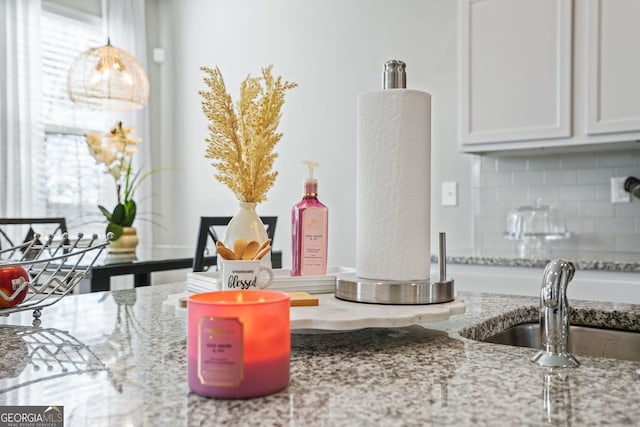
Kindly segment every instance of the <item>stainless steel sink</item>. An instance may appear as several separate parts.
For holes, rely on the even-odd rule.
[[[573,354],[594,357],[601,357],[640,362],[640,333],[636,332],[570,325],[569,351]],[[541,347],[539,323],[527,323],[511,327],[497,334],[482,340],[486,342],[540,349]]]

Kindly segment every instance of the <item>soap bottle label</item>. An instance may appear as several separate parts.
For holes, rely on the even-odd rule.
[[[222,387],[237,387],[242,380],[244,375],[243,350],[243,324],[236,318],[202,317],[199,323],[198,333],[197,364],[198,377],[201,384]]]
[[[310,207],[305,210],[302,214],[302,252],[301,275],[322,275],[326,274],[326,253],[327,249],[326,238],[326,227],[327,219],[325,209],[320,208]]]

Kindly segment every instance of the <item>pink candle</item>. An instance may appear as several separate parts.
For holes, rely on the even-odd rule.
[[[200,395],[223,398],[248,398],[272,394],[288,386],[290,362],[290,295],[281,292],[261,290],[240,291],[223,291],[198,294],[190,296],[188,302],[187,354],[188,360],[188,384],[192,391]]]

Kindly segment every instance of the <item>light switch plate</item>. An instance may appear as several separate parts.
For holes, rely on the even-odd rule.
[[[631,194],[624,189],[624,183],[627,177],[610,177],[611,193],[611,203],[629,203],[631,200]]]
[[[442,182],[441,191],[441,206],[457,206],[458,202],[457,195],[457,182]]]
[[[161,64],[165,62],[166,58],[166,52],[164,48],[153,48],[153,61],[157,64]]]

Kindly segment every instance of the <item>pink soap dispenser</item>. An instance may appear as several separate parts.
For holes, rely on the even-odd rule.
[[[313,178],[314,168],[320,164],[310,161],[303,161],[308,167],[309,175],[304,184],[304,195],[301,201],[292,207],[292,263],[291,276],[325,275],[327,266],[328,220],[328,208],[317,199],[317,180]]]

